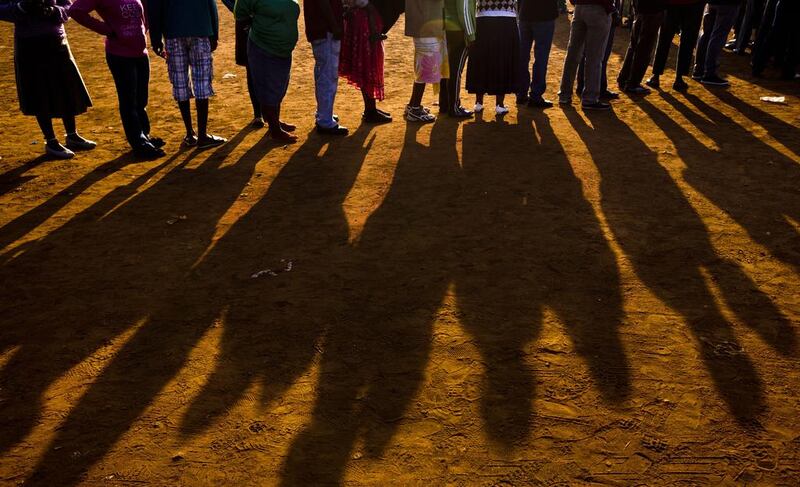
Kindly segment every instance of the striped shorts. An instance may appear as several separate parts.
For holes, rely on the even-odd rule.
[[[193,97],[200,99],[207,99],[214,95],[212,84],[213,74],[213,60],[210,39],[205,37],[185,37],[181,38],[166,39],[167,62],[169,77],[173,87],[173,96],[177,102],[187,101]]]

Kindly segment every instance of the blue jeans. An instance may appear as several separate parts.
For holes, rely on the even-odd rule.
[[[314,40],[311,44],[315,62],[314,72],[316,101],[317,101],[316,121],[317,125],[323,128],[332,128],[338,125],[333,118],[334,103],[338,87],[338,74],[339,60],[341,41],[333,39],[332,33],[328,33],[326,38]]]
[[[518,24],[520,36],[520,66],[518,99],[524,99],[529,89],[531,98],[541,98],[545,91],[549,56],[554,36],[555,20],[533,22],[520,20]],[[529,70],[532,46],[534,50],[534,61],[532,75]]]

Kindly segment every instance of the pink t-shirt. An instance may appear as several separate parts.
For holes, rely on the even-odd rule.
[[[69,16],[82,25],[106,37],[106,51],[110,54],[125,57],[141,57],[147,55],[146,33],[147,29],[144,8],[141,0],[76,0],[69,9]],[[100,18],[99,20],[91,15],[92,11],[96,11]]]

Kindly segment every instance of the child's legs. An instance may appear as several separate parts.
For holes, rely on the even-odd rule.
[[[187,135],[194,135],[194,131],[191,117],[191,113],[189,101],[193,96],[189,75],[189,55],[188,40],[183,38],[167,39],[166,41],[168,74],[173,88],[173,96],[178,104],[186,130]]]
[[[191,71],[191,76],[196,102],[197,111],[198,137],[202,139],[207,136],[207,129],[209,100],[214,94],[212,83],[213,75],[213,58],[210,39],[203,37],[188,38],[189,46],[188,52],[189,56],[189,64]]]
[[[312,42],[312,50],[315,61],[314,73],[315,81],[315,92],[317,104],[316,119],[316,124],[323,128],[332,128],[338,125],[333,118],[333,110],[338,84],[338,67],[341,42],[333,39],[332,35],[328,33],[326,39],[318,39]]]
[[[46,141],[49,141],[56,138],[53,127],[52,120],[49,116],[37,116],[37,121],[44,137]]]

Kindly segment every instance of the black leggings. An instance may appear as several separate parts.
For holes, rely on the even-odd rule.
[[[247,86],[250,99],[253,111],[254,118],[262,118],[262,112],[261,105],[256,96],[254,85],[253,76],[249,64],[245,66],[246,70],[247,82]]]

